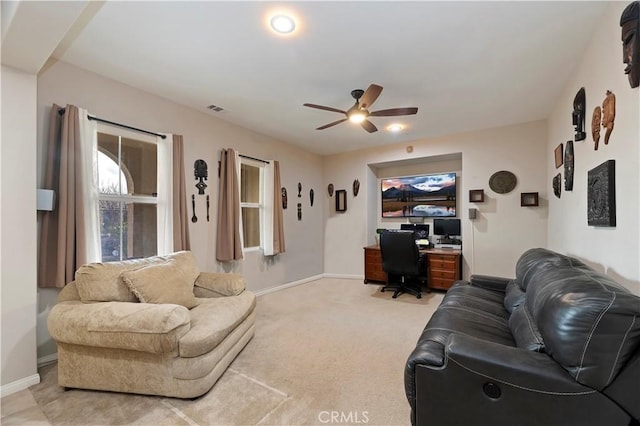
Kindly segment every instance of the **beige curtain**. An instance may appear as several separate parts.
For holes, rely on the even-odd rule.
[[[187,206],[187,199],[184,164],[184,147],[182,135],[173,135],[173,164],[172,168],[173,176],[173,239],[174,251],[186,250],[190,250],[190,240],[188,224],[189,220]]]
[[[237,163],[237,153],[232,149],[224,149],[221,151],[219,184],[218,195],[218,215],[217,228],[216,259],[219,261],[229,261],[242,259],[243,257],[240,229],[240,200],[239,185]]]
[[[280,167],[278,161],[274,161],[274,201],[273,230],[273,250],[274,254],[283,253],[285,252],[285,245],[283,221],[283,213],[281,191]]]
[[[44,188],[54,190],[57,198],[57,204],[53,211],[42,212],[39,245],[38,270],[38,287],[54,287],[61,288],[73,280],[76,269],[87,262],[87,240],[84,230],[85,215],[80,167],[82,167],[79,110],[76,106],[68,105],[61,116],[60,112],[63,108],[54,104],[50,114],[49,134],[47,144],[47,151]]]

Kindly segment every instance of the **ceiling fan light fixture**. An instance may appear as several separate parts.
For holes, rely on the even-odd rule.
[[[397,133],[403,130],[404,128],[405,127],[401,124],[397,123],[392,123],[394,124],[390,124],[387,128],[388,131],[395,133]]]
[[[274,16],[270,20],[270,25],[273,30],[278,33],[283,34],[289,34],[293,32],[296,28],[296,24],[293,18],[289,16],[283,14],[279,14]]]
[[[361,123],[366,119],[366,115],[364,113],[360,112],[354,112],[349,115],[349,120],[354,123]]]

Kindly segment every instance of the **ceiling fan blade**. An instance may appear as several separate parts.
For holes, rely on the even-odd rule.
[[[404,108],[397,108],[375,111],[370,113],[369,116],[393,116],[408,115],[412,115],[417,113],[418,109],[417,107],[406,107]]]
[[[372,133],[377,131],[378,130],[376,126],[368,120],[365,120],[361,122],[361,125],[367,132]]]
[[[320,127],[316,128],[316,130],[322,130],[336,125],[348,120],[348,118],[344,118],[339,120],[338,120],[328,124],[324,125]]]
[[[346,114],[346,112],[345,111],[330,107],[319,105],[307,103],[306,102],[303,106],[329,111],[341,113]]]
[[[359,100],[360,107],[363,109],[368,109],[376,100],[379,96],[383,89],[381,86],[375,84],[371,84],[367,89]]]

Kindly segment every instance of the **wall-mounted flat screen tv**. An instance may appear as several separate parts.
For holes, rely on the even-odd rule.
[[[456,217],[456,172],[381,179],[382,218],[402,217]]]

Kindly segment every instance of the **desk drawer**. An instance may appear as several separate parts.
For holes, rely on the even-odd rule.
[[[457,265],[456,258],[448,256],[429,256],[428,260],[429,262],[429,267],[433,269],[444,269],[455,270]]]
[[[457,271],[454,269],[447,270],[445,269],[430,269],[429,274],[430,278],[434,279],[439,278],[450,280],[455,280],[457,277]]]
[[[432,278],[429,282],[429,288],[441,290],[447,290],[452,286],[455,281],[450,279],[436,278]]]

